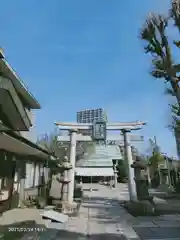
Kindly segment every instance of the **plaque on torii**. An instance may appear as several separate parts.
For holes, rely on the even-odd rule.
[[[104,121],[95,121],[92,127],[93,128],[92,131],[92,140],[98,142],[98,143],[102,142],[105,143],[106,141],[106,122]]]

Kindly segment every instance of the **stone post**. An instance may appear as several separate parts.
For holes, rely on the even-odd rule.
[[[113,183],[115,189],[117,185],[117,160],[113,160],[113,164],[114,178],[114,185]]]
[[[114,188],[116,188],[117,184],[117,170],[115,170],[114,173]]]
[[[74,194],[74,185],[75,173],[75,169],[76,153],[76,139],[77,131],[75,130],[70,130],[70,163],[72,168],[70,169],[68,173],[69,173],[69,181],[70,181],[68,185],[68,203],[71,204],[72,204],[74,199],[73,200]]]
[[[136,201],[137,199],[137,194],[135,180],[134,169],[132,167],[133,162],[131,146],[130,141],[129,135],[127,134],[131,131],[125,130],[123,130],[124,142],[125,158],[125,159],[127,162],[128,178],[129,197],[131,201]]]

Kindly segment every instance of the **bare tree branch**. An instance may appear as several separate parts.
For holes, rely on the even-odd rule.
[[[170,17],[174,20],[174,24],[179,30],[180,32],[180,1],[178,0],[172,0],[172,5],[170,11]]]
[[[167,33],[166,35],[166,30],[168,26],[168,18],[162,15],[158,14],[150,14],[145,23],[141,31],[141,39],[145,41],[146,43],[145,49],[145,53],[147,53],[151,54],[152,58],[152,66],[151,75],[156,78],[163,78],[166,82],[170,82],[171,87],[173,92],[172,96],[175,96],[180,106],[180,89],[178,84],[179,82],[179,78],[177,74],[179,72],[180,72],[179,64],[174,64],[170,46],[168,40]]]

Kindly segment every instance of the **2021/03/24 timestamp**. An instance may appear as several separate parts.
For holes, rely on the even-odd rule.
[[[10,232],[41,232],[45,231],[45,228],[42,228],[38,227],[40,228],[36,227],[9,227],[8,230]]]

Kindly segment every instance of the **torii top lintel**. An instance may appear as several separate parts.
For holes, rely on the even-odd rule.
[[[146,123],[147,122],[138,121],[134,121],[132,122],[123,122],[111,123],[107,123],[107,130],[124,130],[122,129],[131,130],[137,130],[142,128]],[[55,125],[59,127],[61,129],[67,130],[76,129],[78,130],[83,129],[88,129],[94,125],[92,124],[82,123],[64,122],[55,122]]]

